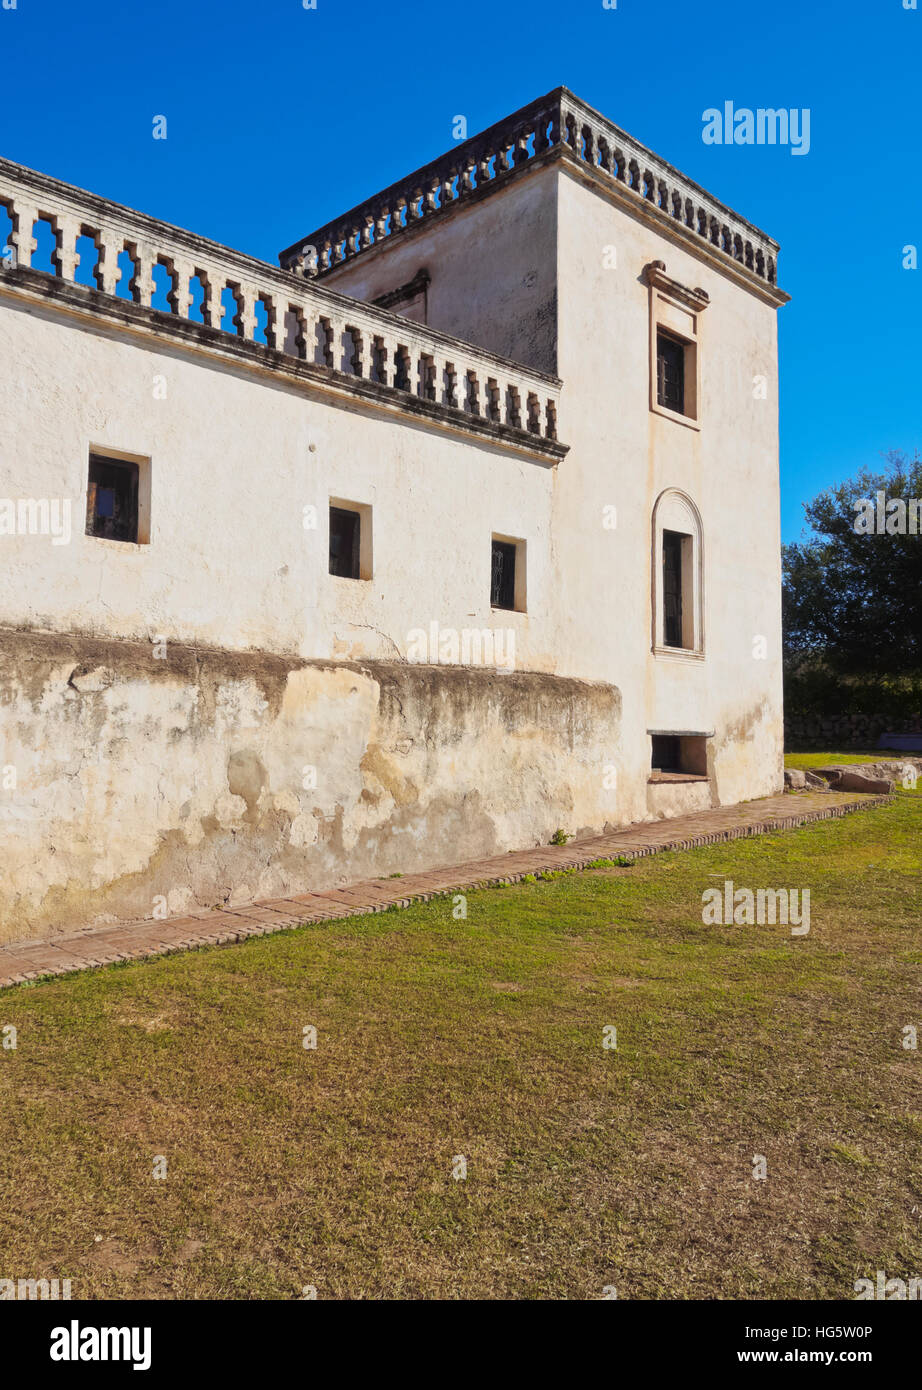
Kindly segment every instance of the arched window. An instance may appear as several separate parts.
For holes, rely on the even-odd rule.
[[[690,497],[676,489],[667,489],[659,495],[653,510],[652,539],[652,647],[655,654],[702,658],[704,654],[704,564],[702,526],[699,511]]]

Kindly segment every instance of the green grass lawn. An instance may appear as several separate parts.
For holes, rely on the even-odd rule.
[[[16,1024],[18,1048],[0,1052],[0,1277],[71,1277],[74,1297],[296,1298],[311,1284],[321,1298],[599,1298],[613,1284],[620,1298],[851,1298],[856,1277],[922,1275],[922,1061],[902,1045],[905,1025],[922,1026],[922,795],[899,792],[893,804],[792,831],[469,895],[467,920],[453,920],[452,899],[23,986],[0,993],[0,1025]],[[703,926],[701,893],[729,878],[738,886],[811,888],[811,933],[795,938],[785,926]],[[317,1050],[302,1047],[304,1025],[317,1027]],[[602,1049],[605,1026],[617,1027],[617,1050]],[[765,1155],[767,1179],[753,1178],[754,1155]],[[467,1158],[466,1179],[451,1176],[457,1154]],[[166,1179],[152,1177],[156,1156],[167,1159]]]
[[[854,764],[887,761],[898,761],[902,758],[919,757],[917,753],[902,753],[885,750],[871,750],[860,752],[852,751],[843,753],[817,752],[787,753],[785,757],[785,767],[805,770],[809,770],[834,764]]]

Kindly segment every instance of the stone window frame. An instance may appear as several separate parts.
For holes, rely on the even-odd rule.
[[[692,498],[682,490],[671,487],[661,491],[654,504],[651,521],[651,590],[652,620],[651,649],[654,656],[665,659],[699,662],[706,658],[705,633],[705,603],[706,599],[704,531],[700,512]],[[689,644],[678,647],[666,646],[664,639],[663,592],[663,532],[669,530],[690,538],[687,572],[683,576],[683,601],[691,600],[691,614],[683,613],[683,628],[690,617]]]
[[[702,351],[701,315],[710,302],[708,293],[699,288],[691,289],[666,275],[664,261],[654,261],[644,267],[644,277],[649,293],[649,408],[652,412],[688,428],[700,431],[702,423],[701,369]],[[658,401],[658,363],[657,340],[660,332],[684,346],[684,412],[676,412]]]

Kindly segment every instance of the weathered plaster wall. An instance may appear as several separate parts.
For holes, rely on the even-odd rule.
[[[5,367],[0,498],[71,498],[73,533],[67,546],[33,534],[2,537],[0,592],[1,635],[3,764],[15,767],[17,784],[0,792],[3,837],[0,909],[6,938],[109,916],[147,916],[158,894],[175,910],[416,868],[548,839],[558,825],[572,833],[759,796],[780,788],[782,750],[775,310],[705,260],[680,247],[561,166],[541,170],[342,272],[336,286],[372,297],[430,268],[436,325],[562,374],[560,434],[571,450],[558,468],[490,442],[329,396],[146,334],[89,326],[51,306],[18,304],[0,285],[0,354]],[[702,516],[705,642],[701,660],[652,653],[652,512],[667,487],[690,496]],[[649,411],[649,291],[641,271],[658,258],[673,278],[711,295],[701,319],[702,421],[698,432]],[[96,446],[151,459],[151,545],[132,546],[84,536],[87,457]],[[405,666],[410,631],[512,629],[516,674]],[[327,509],[330,497],[372,507],[373,578],[359,583],[327,574]],[[712,731],[708,782],[650,787],[650,729]],[[489,605],[491,533],[526,541],[527,613],[493,613]],[[753,395],[754,375],[767,376],[768,400]],[[303,786],[304,767],[317,767],[317,789]],[[304,529],[304,507],[316,508],[317,529]],[[605,506],[617,509],[616,529],[602,525]]]
[[[566,613],[571,634],[557,671],[572,675],[571,654],[579,652],[580,673],[616,684],[624,693],[622,766],[636,766],[640,749],[649,761],[648,729],[715,732],[708,746],[713,802],[727,804],[777,791],[782,784],[782,711],[776,310],[704,259],[679,246],[564,168],[558,193],[559,371],[564,382],[559,433],[572,447],[556,477],[552,536],[558,623]],[[658,497],[667,489],[676,489],[692,498],[703,521],[704,659],[652,653],[652,515]],[[649,288],[642,277],[646,264],[664,260],[668,275],[689,288],[702,287],[711,297],[699,320],[702,395],[699,431],[650,411]],[[616,530],[602,528],[603,507],[617,508]],[[767,399],[759,399],[753,387],[758,374],[767,380]]]
[[[622,805],[632,819],[696,808],[705,794],[689,785],[648,792],[649,729],[714,732],[709,745],[710,801],[719,805],[773,792],[782,786],[782,724],[778,438],[777,310],[716,266],[666,236],[565,163],[555,163],[436,223],[344,264],[324,281],[361,298],[371,298],[427,267],[433,275],[431,322],[528,361],[535,341],[529,297],[550,279],[555,289],[540,298],[555,309],[554,359],[540,362],[563,377],[559,433],[571,449],[554,474],[549,544],[552,579],[542,614],[555,634],[553,670],[615,683],[625,694],[620,768]],[[690,496],[702,520],[704,652],[701,660],[652,653],[653,515],[657,499],[669,488]],[[643,277],[644,266],[661,259],[673,280],[708,291],[710,303],[698,318],[701,371],[700,430],[650,411],[650,290]],[[603,528],[604,508],[616,509],[616,529]],[[753,389],[757,375],[767,382],[764,400]],[[535,262],[539,279],[528,290]]]
[[[564,379],[558,431],[571,450],[554,475],[549,551],[553,578],[543,615],[555,633],[553,670],[615,683],[624,694],[623,739],[619,762],[623,807],[632,819],[696,808],[704,794],[690,786],[648,793],[649,729],[714,731],[708,750],[712,803],[729,803],[779,790],[782,780],[782,664],[780,660],[780,538],[777,451],[777,310],[700,255],[680,246],[562,162],[515,182],[479,203],[341,266],[326,282],[364,299],[400,284],[426,264],[438,293],[430,318],[438,326],[530,360],[527,280],[537,260],[543,285],[552,253],[555,315],[552,368]],[[686,493],[701,514],[705,639],[702,660],[652,653],[653,518],[656,501],[667,488]],[[694,430],[649,410],[649,288],[641,272],[650,261],[664,260],[669,276],[710,296],[698,323],[701,366],[701,428]],[[512,337],[499,305],[523,326],[524,341]],[[616,507],[616,530],[602,526],[605,507]],[[753,388],[758,374],[766,378],[765,400]],[[476,226],[483,228],[483,240],[470,240]]]
[[[7,535],[0,538],[0,623],[139,640],[162,634],[173,640],[314,657],[398,659],[406,655],[409,631],[436,623],[457,630],[490,627],[490,546],[493,532],[523,539],[528,549],[529,613],[503,615],[496,625],[515,631],[518,664],[528,669],[554,670],[556,638],[549,621],[551,469],[546,463],[406,418],[336,404],[310,390],[151,338],[93,329],[44,306],[23,308],[0,287],[0,358],[4,365],[3,431],[0,435],[0,498],[71,499],[73,524],[71,543],[55,546],[47,536]],[[99,446],[151,459],[151,544],[137,546],[84,535],[88,453]],[[328,574],[328,508],[331,497],[372,507],[373,580],[353,581]],[[318,529],[304,529],[305,507],[315,508]]]
[[[617,749],[620,699],[613,687],[540,675],[374,662],[345,664],[172,646],[163,661],[145,644],[7,631],[0,634],[0,755],[16,772],[16,785],[0,791],[3,843],[0,883],[0,941],[58,932],[76,924],[153,915],[161,898],[171,913],[336,885],[364,877],[411,871],[547,841],[558,827],[587,831],[618,823],[617,796],[606,790],[600,771]]]
[[[538,369],[554,373],[557,368],[557,167],[529,170],[528,176],[513,180],[503,192],[473,199],[448,218],[382,243],[381,248],[347,262],[324,276],[325,285],[367,302],[410,282],[418,271],[426,268],[432,277],[428,292],[428,322],[434,327]]]

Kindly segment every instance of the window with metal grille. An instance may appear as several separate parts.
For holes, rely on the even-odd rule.
[[[664,530],[662,539],[663,561],[663,643],[669,647],[682,647],[682,543],[686,538],[680,533]]]
[[[329,525],[329,570],[330,574],[353,579],[360,579],[360,538],[361,522],[360,513],[342,508],[331,506]]]
[[[132,543],[138,543],[138,497],[139,467],[137,463],[91,454],[89,460],[86,523],[86,535]]]
[[[515,610],[515,576],[516,544],[493,539],[492,544],[491,575],[491,607]]]
[[[657,332],[657,398],[658,404],[679,413],[685,413],[685,348],[682,343],[661,332]]]

